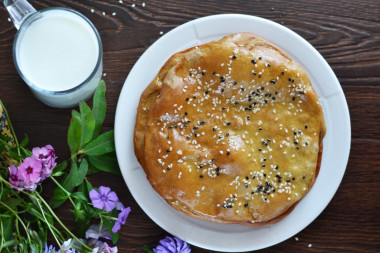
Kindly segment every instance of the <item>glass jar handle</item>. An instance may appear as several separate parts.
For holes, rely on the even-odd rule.
[[[4,0],[4,4],[9,14],[16,29],[19,29],[22,24],[25,20],[25,18],[31,14],[36,12],[37,11],[33,7],[28,1],[24,0]]]

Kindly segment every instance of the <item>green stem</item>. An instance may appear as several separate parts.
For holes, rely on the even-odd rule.
[[[67,194],[69,199],[75,209],[75,204],[72,199],[70,195],[72,194],[66,190],[53,176],[49,177],[52,179],[57,186]]]
[[[37,200],[38,205],[40,209],[46,224],[47,224],[48,227],[56,242],[57,242],[57,246],[58,244],[62,253],[63,249],[61,248],[61,244],[56,236],[56,235],[52,228],[51,227],[50,223],[48,222],[46,218],[45,213],[41,205],[39,200]]]
[[[21,219],[15,211],[7,205],[5,203],[1,202],[0,203],[2,205],[12,212],[19,221],[20,223],[23,227],[27,235],[29,243],[31,243],[31,241],[27,227],[25,225]]]
[[[35,194],[41,201],[49,211],[51,214],[68,234],[74,239],[78,241],[86,250],[91,250],[91,248],[89,247],[77,238],[62,222],[56,215],[54,212],[42,197],[36,192]],[[32,195],[31,193],[30,195]]]

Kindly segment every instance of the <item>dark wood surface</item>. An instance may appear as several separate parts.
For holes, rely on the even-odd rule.
[[[165,33],[186,22],[202,16],[223,13],[240,13],[253,15],[269,19],[284,25],[296,32],[312,44],[328,62],[337,76],[343,88],[349,107],[351,117],[352,135],[351,152],[345,176],[336,194],[328,206],[317,219],[297,235],[299,242],[294,237],[259,252],[380,252],[380,80],[380,0],[350,1],[343,0],[337,1],[233,1],[213,0],[207,1],[145,0],[145,7],[142,6],[143,1],[124,0],[122,4],[117,0],[108,1],[70,0],[57,1],[45,0],[43,1],[29,1],[38,9],[56,6],[68,7],[82,12],[93,22],[100,32],[104,47],[104,71],[106,75],[108,107],[104,130],[113,129],[115,112],[119,94],[127,75],[137,60],[148,47],[161,36],[161,30]],[[12,45],[16,30],[8,20],[8,16],[4,7],[0,7],[0,99],[6,104],[18,136],[27,133],[30,138],[30,147],[52,144],[60,158],[68,157],[69,151],[66,142],[66,134],[71,113],[69,109],[56,109],[48,107],[36,100],[17,73],[12,60]],[[131,206],[132,211],[126,225],[122,228],[118,247],[120,252],[142,252],[141,247],[145,244],[155,246],[167,233],[158,226],[142,211],[134,200],[121,177],[102,174],[97,174],[90,179],[95,186],[107,185],[117,192],[123,203]],[[60,209],[59,213],[67,223],[72,224],[69,210]],[[192,246],[193,252],[211,252]]]

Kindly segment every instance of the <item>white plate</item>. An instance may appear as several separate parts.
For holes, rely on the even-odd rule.
[[[223,14],[197,19],[177,27],[159,39],[141,56],[128,75],[118,101],[115,122],[115,138],[118,161],[125,181],[131,193],[139,205],[152,220],[168,232],[196,246],[217,251],[234,252],[249,251],[268,247],[283,241],[294,235],[306,227],[320,214],[330,201],[335,193],[344,174],[348,159],[351,139],[350,120],[347,104],[341,87],[335,75],[325,60],[306,40],[287,28],[271,21],[253,16],[234,14]],[[238,225],[224,225],[201,221],[186,216],[170,207],[151,187],[135,156],[133,146],[133,134],[135,122],[136,112],[140,96],[145,88],[154,78],[161,67],[172,54],[190,47],[219,39],[226,35],[239,32],[252,32],[268,40],[286,52],[306,70],[318,95],[324,111],[327,133],[323,141],[324,146],[320,171],[319,175],[312,189],[286,218],[276,224],[262,228],[254,228]]]

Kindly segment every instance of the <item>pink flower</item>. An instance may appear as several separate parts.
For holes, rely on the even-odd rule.
[[[14,166],[16,165],[11,165],[9,168],[9,180],[11,184],[15,187],[17,187],[19,184],[20,178],[19,180],[19,176],[18,169]],[[11,187],[13,188],[12,185]]]
[[[42,168],[41,179],[43,180],[50,176],[53,170],[57,163],[55,162],[56,158],[55,152],[53,147],[50,145],[46,145],[46,146],[41,148],[37,147],[33,148],[32,153],[32,158],[33,158],[38,161],[42,164]]]
[[[42,164],[34,158],[29,157],[24,159],[23,163],[18,166],[18,171],[21,179],[26,183],[32,182],[33,183],[38,183],[41,179]]]

